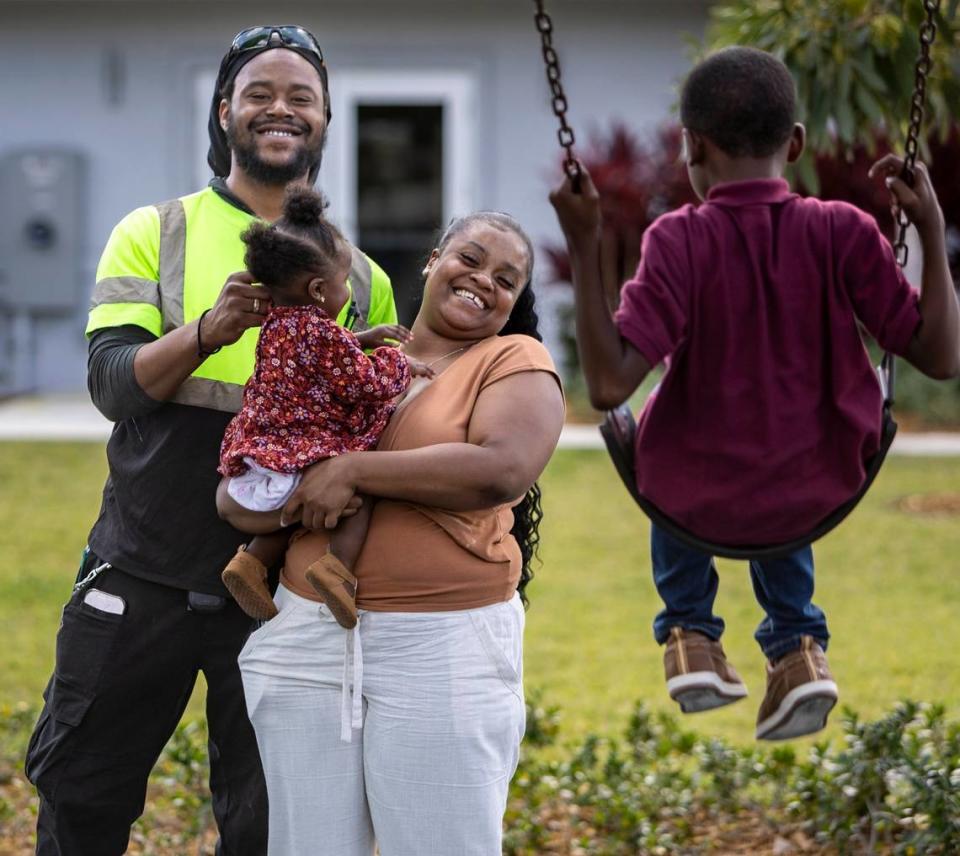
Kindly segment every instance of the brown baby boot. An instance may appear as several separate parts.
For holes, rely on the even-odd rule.
[[[305,574],[307,580],[321,597],[340,625],[348,629],[355,627],[357,623],[357,610],[355,600],[357,582],[353,574],[330,552],[308,567]]]
[[[258,559],[246,551],[245,546],[241,545],[236,554],[230,561],[221,575],[223,583],[244,612],[253,618],[263,621],[271,619],[276,616],[278,612],[267,585],[267,569]]]

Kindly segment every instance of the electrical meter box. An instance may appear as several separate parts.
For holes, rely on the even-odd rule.
[[[48,313],[64,314],[76,312],[85,301],[86,291],[82,278],[87,171],[85,154],[68,149],[39,147],[0,153],[0,302],[7,312]]]

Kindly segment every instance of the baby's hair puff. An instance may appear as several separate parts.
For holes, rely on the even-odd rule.
[[[324,218],[324,213],[328,206],[328,201],[322,194],[305,187],[293,187],[287,193],[284,200],[282,220],[290,225],[307,229],[314,227]]]
[[[324,216],[328,203],[322,195],[308,187],[298,186],[288,190],[284,199],[281,218],[272,224],[258,222],[247,228],[240,237],[246,245],[245,262],[247,268],[257,281],[270,289],[286,290],[309,273],[327,279],[348,264],[350,252],[349,245],[339,230]]]

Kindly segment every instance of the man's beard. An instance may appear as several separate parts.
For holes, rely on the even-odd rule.
[[[319,169],[326,140],[326,127],[315,145],[302,147],[291,161],[277,164],[264,161],[258,153],[255,138],[255,132],[251,130],[243,139],[238,133],[235,123],[231,118],[226,129],[227,143],[239,166],[254,182],[269,186],[283,186]]]

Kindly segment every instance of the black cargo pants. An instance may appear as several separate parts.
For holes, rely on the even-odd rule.
[[[247,717],[237,658],[251,628],[251,620],[229,599],[221,612],[203,613],[187,610],[187,592],[149,582],[110,568],[93,583],[93,588],[122,597],[127,607],[122,616],[92,607],[75,594],[66,605],[57,637],[55,670],[44,693],[45,704],[27,750],[26,773],[40,795],[37,835],[37,856],[110,856],[126,852],[131,824],[142,814],[149,773],[181,717],[201,670],[208,685],[206,714],[209,734],[210,776],[213,810],[221,836],[218,852],[224,856],[260,856],[266,852],[268,802],[254,733]],[[91,554],[81,569],[81,577],[101,561]]]

